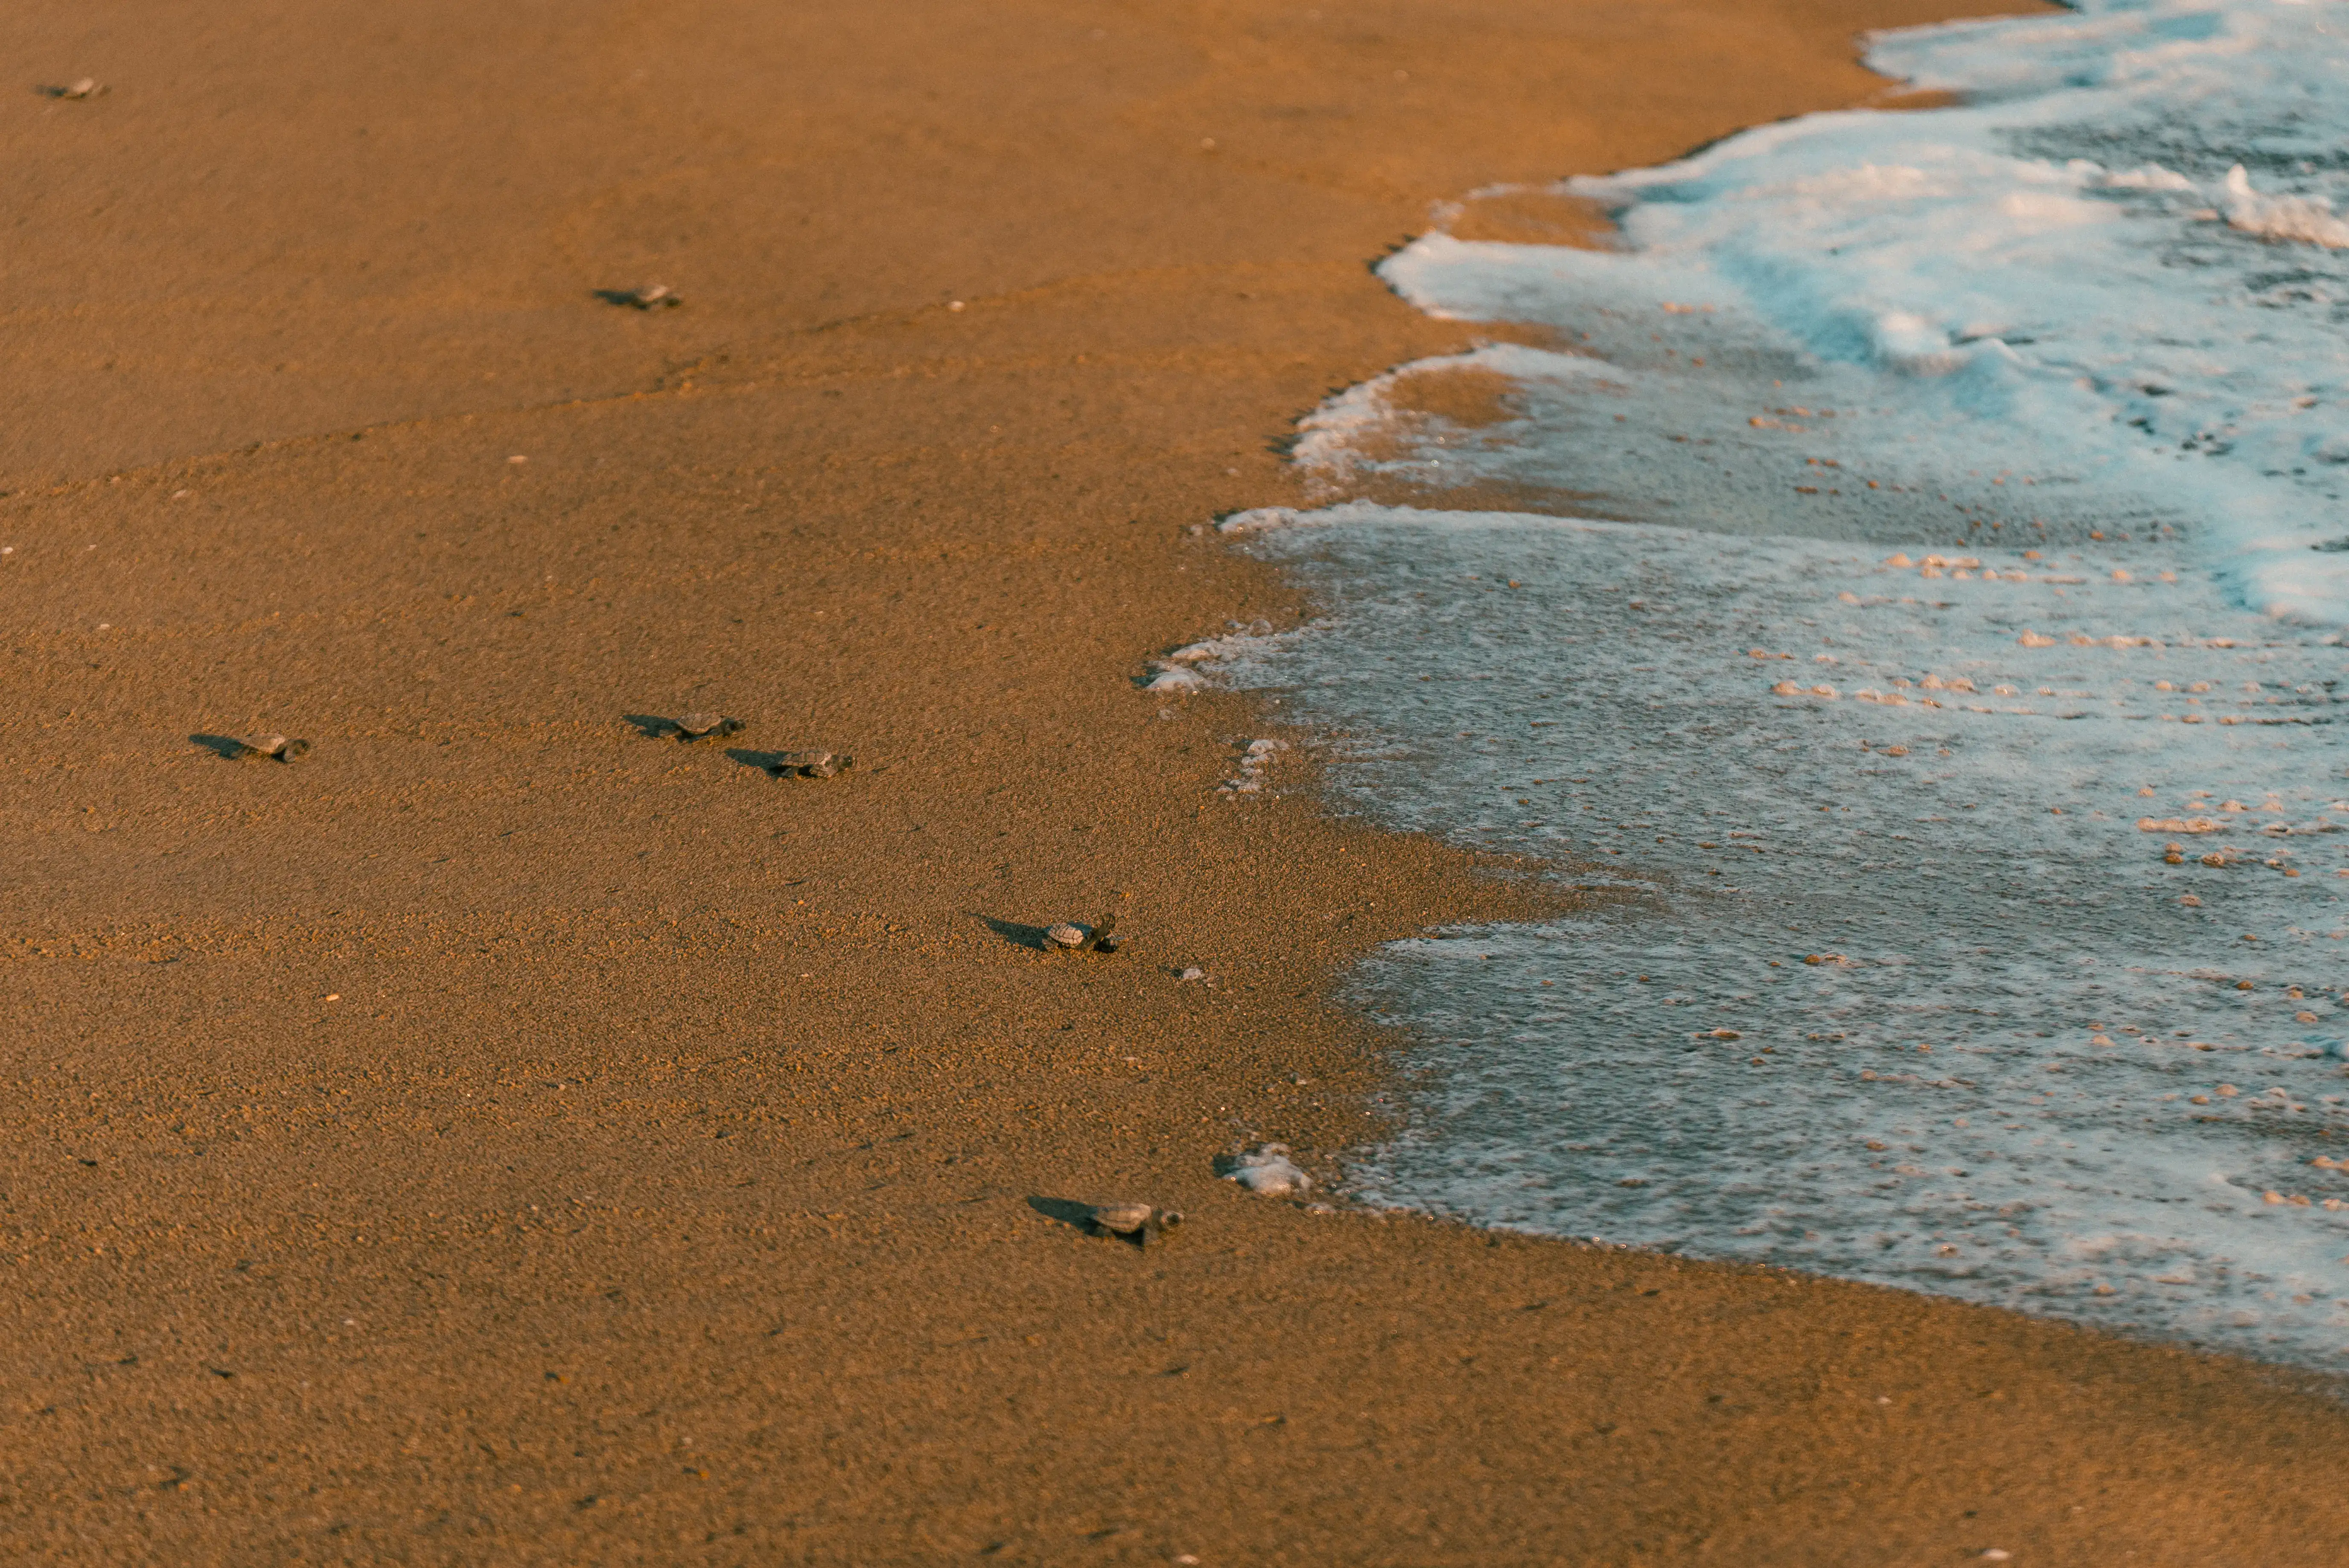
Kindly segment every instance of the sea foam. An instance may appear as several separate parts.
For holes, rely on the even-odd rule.
[[[2349,1341],[2349,1078],[2343,1074],[2349,785],[2339,626],[2348,621],[2349,260],[2340,249],[2348,15],[2335,4],[2088,5],[2074,15],[1922,28],[1872,40],[1878,67],[1971,101],[1929,113],[1829,113],[1754,130],[1674,164],[1561,186],[1616,212],[1622,247],[1595,251],[1423,238],[1383,263],[1391,285],[1438,315],[1521,324],[1516,337],[1355,387],[1305,421],[1297,457],[1332,495],[1401,483],[1424,503],[1244,513],[1225,532],[1310,582],[1327,613],[1303,629],[1207,646],[1185,665],[1210,680],[1286,693],[1284,713],[1321,727],[1337,799],[1385,820],[1570,868],[1587,913],[1553,924],[1455,931],[1386,949],[1358,978],[1413,1069],[1395,1140],[1356,1159],[1358,1192],[1492,1223],[1820,1269],[2333,1367]],[[1415,406],[1424,378],[1467,372],[1502,391],[1489,421],[1461,425]],[[1521,511],[1444,511],[1447,490],[1523,497]]]
[[[1565,182],[1562,191],[1615,209],[1628,249],[1619,253],[1466,242],[1433,233],[1388,260],[1382,273],[1406,297],[1440,316],[1543,323],[1559,329],[1568,356],[1600,360],[1619,379],[1613,414],[1712,400],[1728,446],[1741,477],[1784,487],[1785,459],[1864,440],[1878,483],[1925,482],[1976,505],[1993,474],[2030,475],[2045,495],[1993,498],[2005,518],[2191,526],[2200,562],[2251,608],[2286,619],[2349,622],[2349,551],[2341,502],[2349,431],[2349,228],[2333,207],[2348,192],[2349,15],[2339,4],[2248,0],[2135,5],[2089,0],[2079,16],[1966,24],[1878,36],[1870,62],[1920,85],[1975,92],[1971,105],[1926,112],[1826,113],[1748,131],[1674,165]],[[1564,454],[1555,425],[1520,453],[1519,469]],[[1608,487],[1630,503],[1673,503],[1653,480]],[[1591,367],[1531,372],[1552,387],[1590,383]],[[1787,404],[1833,409],[1837,424],[1785,414]]]

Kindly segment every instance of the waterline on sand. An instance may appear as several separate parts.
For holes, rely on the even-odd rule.
[[[1357,1163],[1361,1195],[1503,1225],[1815,1268],[2333,1368],[2349,1335],[2349,1120],[2340,996],[2349,923],[2349,748],[2338,722],[2349,562],[2338,505],[2349,455],[2349,247],[2337,82],[2349,57],[2333,6],[2220,0],[1920,29],[1872,41],[1878,67],[1968,100],[1933,112],[1823,114],[1750,131],[1668,167],[1566,182],[1551,194],[1616,226],[1576,246],[1474,242],[1434,232],[1388,259],[1381,274],[1433,315],[1511,323],[1514,340],[1409,366],[1338,397],[1305,422],[1296,456],[1334,505],[1227,519],[1226,531],[1309,582],[1330,614],[1297,633],[1225,639],[1195,677],[1287,694],[1285,712],[1330,736],[1335,796],[1381,820],[1574,866],[1591,913],[1550,925],[1454,932],[1391,948],[1361,974],[1364,1001],[1407,1029],[1402,1133]]]

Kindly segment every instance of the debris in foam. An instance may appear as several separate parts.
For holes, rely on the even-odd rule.
[[[1289,1158],[1289,1147],[1280,1143],[1267,1143],[1225,1157],[1219,1163],[1222,1179],[1234,1181],[1257,1194],[1275,1197],[1299,1195],[1309,1190],[1312,1179]]]
[[[1275,755],[1288,748],[1288,741],[1273,738],[1257,738],[1247,742],[1243,751],[1239,777],[1226,781],[1218,787],[1219,792],[1229,796],[1258,793],[1263,789],[1265,773]]]

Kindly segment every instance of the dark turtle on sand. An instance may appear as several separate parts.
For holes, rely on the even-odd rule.
[[[233,754],[236,760],[271,759],[283,763],[291,763],[307,753],[312,744],[306,739],[273,734],[238,743],[241,748]]]
[[[1048,951],[1065,950],[1113,954],[1121,944],[1113,934],[1116,922],[1113,914],[1104,916],[1089,929],[1066,922],[1059,923],[1048,927],[1043,934]]]
[[[800,750],[775,754],[766,762],[767,770],[776,778],[799,777],[812,779],[830,779],[854,767],[855,758],[850,754],[821,750]]]
[[[1149,1204],[1138,1202],[1114,1202],[1093,1206],[1088,1216],[1088,1225],[1093,1234],[1119,1237],[1143,1247],[1182,1223],[1184,1216],[1178,1212],[1157,1209]]]
[[[711,737],[729,737],[747,727],[746,721],[713,714],[695,712],[680,716],[672,721],[676,737],[680,742],[688,743]]]

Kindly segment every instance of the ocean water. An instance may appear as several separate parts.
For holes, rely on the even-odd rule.
[[[1388,949],[1358,975],[1361,1000],[1395,1026],[1407,1070],[1396,1139],[1355,1157],[1358,1193],[1485,1222],[1858,1276],[2330,1369],[2349,1364],[2349,700],[2340,630],[2349,615],[2349,6],[2268,1],[2091,4],[2074,15],[1906,31],[1871,41],[1878,69],[1968,99],[1933,112],[1824,114],[1747,132],[1677,163],[1560,187],[1615,211],[1622,243],[1601,251],[1422,239],[1384,263],[1392,286],[1442,316],[1512,323],[1511,341],[1404,369],[1335,398],[1306,423],[1297,451],[1331,504],[1226,519],[1226,535],[1309,583],[1322,614],[1296,632],[1246,629],[1181,652],[1164,677],[1278,692],[1347,809],[1571,868],[1589,913],[1555,924],[1452,932]],[[1419,408],[1432,377],[1504,391],[1489,418],[1459,424]],[[1444,492],[1467,485],[1526,511],[1448,511]],[[1279,773],[1268,748],[1232,790],[1234,810]],[[1417,508],[1343,500],[1402,485]]]

